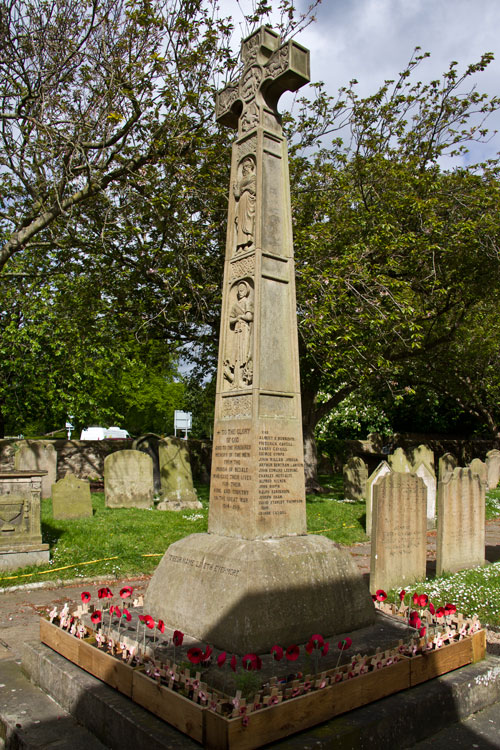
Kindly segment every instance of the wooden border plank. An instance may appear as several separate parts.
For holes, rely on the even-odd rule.
[[[439,649],[430,651],[412,658],[410,670],[410,686],[414,686],[421,683],[439,676],[471,663],[473,659],[473,652],[472,639],[467,638],[460,641],[444,646]]]

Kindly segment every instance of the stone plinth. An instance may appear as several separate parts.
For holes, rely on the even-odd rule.
[[[171,545],[159,566],[148,589],[145,602],[145,612],[161,612],[166,624],[224,649],[240,654],[248,652],[268,652],[275,643],[287,644],[305,642],[314,633],[326,634],[349,631],[373,623],[373,607],[365,585],[360,585],[359,572],[351,557],[326,538],[312,535],[266,540],[246,540],[212,534],[194,534]]]
[[[162,501],[157,507],[161,510],[181,510],[185,508],[202,508],[202,504],[197,498],[193,483],[188,446],[186,441],[178,438],[167,438],[158,443]]]
[[[403,587],[417,580],[424,579],[426,574],[426,514],[427,502],[426,489],[422,479],[411,474],[398,472],[386,475],[375,484],[373,490],[372,531],[370,581],[370,589],[373,593],[380,588],[387,590],[399,586]]]
[[[153,463],[150,456],[137,450],[122,450],[107,456],[104,461],[104,472],[105,502],[107,507],[124,507],[149,508],[153,506]]]
[[[14,461],[15,469],[19,471],[42,471],[43,473],[41,488],[41,498],[47,498],[51,496],[52,484],[56,482],[57,476],[57,453],[52,442],[36,441],[23,441],[18,447],[14,456]]]
[[[0,472],[0,569],[9,570],[31,565],[49,563],[49,545],[42,543],[40,512],[41,485],[45,472],[16,471],[18,472]]]
[[[344,494],[345,498],[359,501],[365,498],[366,494],[366,485],[368,478],[368,472],[366,464],[361,457],[351,457],[343,467],[343,474]]]
[[[78,478],[69,472],[64,478],[52,485],[52,508],[53,518],[61,520],[79,519],[93,516],[92,505],[90,490],[90,486],[88,482]]]
[[[457,467],[452,474],[447,474],[438,486],[438,510],[436,564],[436,571],[438,575],[484,564],[485,560],[485,482],[470,468]]]

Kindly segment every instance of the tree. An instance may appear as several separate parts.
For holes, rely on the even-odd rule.
[[[292,163],[296,253],[306,477],[310,489],[317,488],[314,429],[320,420],[360,387],[399,389],[412,381],[406,377],[416,361],[424,363],[436,382],[444,376],[446,356],[485,296],[492,298],[498,293],[500,270],[498,259],[499,220],[498,209],[500,194],[496,163],[476,165],[447,172],[438,163],[445,153],[460,155],[471,141],[487,137],[485,128],[472,122],[475,112],[481,119],[498,107],[498,99],[479,95],[473,87],[464,92],[464,84],[492,59],[488,54],[476,65],[470,65],[461,77],[454,62],[442,78],[429,84],[413,83],[412,76],[421,56],[415,57],[396,83],[387,81],[374,96],[359,100],[352,86],[330,105],[321,92],[314,109],[304,110],[298,125],[298,133],[324,132],[348,124],[349,139],[336,139],[330,149],[322,148],[308,159],[295,154]]]

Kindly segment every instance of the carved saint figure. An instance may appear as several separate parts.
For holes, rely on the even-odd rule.
[[[253,378],[252,347],[252,334],[254,314],[253,305],[250,296],[251,288],[247,282],[242,281],[237,284],[236,299],[229,311],[229,326],[231,333],[228,344],[228,356],[224,362],[224,377],[231,388],[239,388],[251,385]]]
[[[236,253],[249,249],[254,245],[254,235],[256,204],[256,168],[253,156],[246,156],[243,160],[241,166],[242,176],[238,183],[234,183],[233,191],[236,202],[236,214],[235,218],[236,232]]]

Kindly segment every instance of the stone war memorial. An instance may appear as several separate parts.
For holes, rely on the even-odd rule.
[[[295,91],[309,81],[309,52],[293,40],[283,43],[275,32],[263,26],[243,41],[241,52],[243,67],[240,77],[217,95],[216,112],[218,122],[238,130],[232,154],[216,399],[208,533],[190,535],[169,546],[151,581],[145,599],[145,610],[172,627],[235,653],[268,651],[274,643],[304,641],[314,633],[336,634],[373,623],[375,612],[370,594],[351,557],[327,538],[307,534],[292,233],[286,143],[276,105],[283,91]]]

